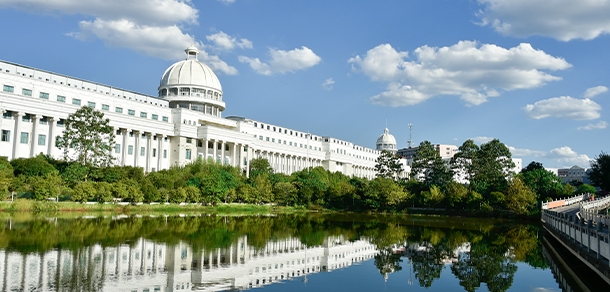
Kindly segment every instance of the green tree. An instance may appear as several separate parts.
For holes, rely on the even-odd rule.
[[[44,176],[57,170],[43,158],[39,157],[33,157],[31,158],[23,158],[13,159],[10,163],[12,166],[15,176],[24,175],[27,177],[38,176]]]
[[[7,157],[0,157],[0,195],[4,195],[8,192],[12,182],[14,178],[14,173],[13,168],[9,161],[8,161]],[[2,199],[4,199],[4,197],[0,197]]]
[[[442,159],[439,153],[429,141],[422,141],[420,144],[415,154],[411,168],[411,178],[419,180],[423,180],[424,183],[429,186],[436,185],[443,188],[452,181],[453,175],[452,171],[447,166]]]
[[[463,185],[456,182],[452,182],[447,186],[446,191],[446,196],[448,203],[450,207],[458,207],[463,206],[466,200],[469,190],[464,186]]]
[[[586,193],[595,194],[596,192],[596,188],[588,184],[583,184],[577,187],[575,194],[582,194]]]
[[[288,202],[292,202],[296,201],[297,188],[291,183],[289,182],[281,181],[283,182],[278,182],[273,185],[273,191],[275,195],[275,199],[277,203],[285,204]]]
[[[100,203],[103,203],[112,201],[113,197],[113,188],[114,186],[110,183],[103,181],[105,182],[100,182],[96,183],[96,188],[97,188],[95,196],[95,200]]]
[[[610,191],[610,154],[603,152],[602,153],[590,161],[591,169],[588,175],[593,185],[599,187],[605,191]]]
[[[74,201],[83,203],[95,197],[97,191],[95,187],[95,183],[93,182],[82,182],[74,187],[73,189],[74,191],[72,195],[72,198]]]
[[[258,158],[253,159],[250,161],[250,165],[249,172],[251,177],[257,176],[258,175],[262,173],[270,174],[273,173],[273,169],[271,167],[268,160],[264,158],[260,157]]]
[[[100,167],[110,165],[113,159],[111,152],[113,149],[115,136],[113,128],[109,124],[109,119],[105,118],[103,113],[87,106],[83,106],[74,113],[69,115],[66,120],[65,127],[63,134],[58,141],[58,146],[64,150],[65,159],[69,159],[70,149],[74,150],[76,154],[74,160],[82,165]]]
[[[542,163],[534,161],[531,161],[526,167],[522,169],[520,173],[524,174],[525,173],[532,171],[543,169],[544,169],[544,167]]]
[[[63,187],[64,182],[61,176],[59,176],[58,171],[54,171],[43,176],[37,176],[31,177],[29,182],[32,187],[32,198],[36,200],[44,200],[47,198],[57,198],[60,194]]]
[[[552,172],[548,171],[542,167],[535,169],[520,173],[519,176],[523,178],[523,180],[535,193],[537,199],[541,199],[550,197],[555,198],[560,197],[563,193],[563,186],[561,183],[561,178],[560,178]]]
[[[402,164],[400,162],[400,158],[397,154],[384,150],[382,150],[381,154],[377,157],[376,161],[375,170],[378,177],[397,180],[400,174],[403,170]]]
[[[508,186],[505,191],[505,203],[508,208],[518,214],[526,214],[531,208],[535,206],[536,201],[535,194],[523,181],[520,177],[515,177],[508,182]]]

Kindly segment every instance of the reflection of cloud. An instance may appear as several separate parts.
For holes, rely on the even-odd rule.
[[[533,288],[528,291],[532,292],[559,292],[562,290],[550,288],[536,287],[538,288]]]

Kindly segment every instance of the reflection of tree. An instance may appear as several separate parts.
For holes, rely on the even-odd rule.
[[[400,253],[396,254],[393,252],[391,248],[385,248],[380,250],[374,258],[374,263],[377,268],[382,275],[387,281],[388,274],[402,270],[402,268],[399,263],[402,262],[401,255]]]
[[[451,268],[452,272],[460,281],[460,285],[464,287],[466,291],[473,291],[480,286],[482,282],[487,283],[487,286],[490,291],[505,291],[511,287],[517,267],[513,260],[505,257],[505,249],[490,245],[483,241],[480,242],[472,245],[470,252],[459,255],[458,262],[453,264]]]
[[[418,279],[420,286],[428,288],[431,287],[434,280],[440,278],[444,265],[443,259],[446,258],[447,254],[440,244],[436,246],[429,244],[426,247],[420,250],[413,251],[411,258],[413,265],[413,269],[416,279]]]

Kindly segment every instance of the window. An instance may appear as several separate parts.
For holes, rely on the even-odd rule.
[[[31,122],[31,116],[30,114],[26,114],[22,116],[22,121],[25,122]]]
[[[46,136],[47,135],[42,134],[38,135],[38,145],[46,145]]]
[[[32,96],[32,91],[28,89],[22,89],[22,94],[26,96]]]
[[[163,118],[162,116],[162,121],[164,122],[168,122],[168,117],[164,116]]]
[[[140,156],[145,156],[145,147],[141,147]]]
[[[95,108],[96,105],[95,102],[88,102],[88,107]]]
[[[109,109],[109,105],[102,104],[102,110],[108,111]]]
[[[269,141],[269,137],[266,137],[266,141]]]
[[[140,117],[145,118],[147,117],[147,113],[145,112],[141,112],[140,115]]]
[[[167,150],[163,150],[163,158],[166,158],[167,156]]]
[[[135,116],[135,110],[130,110],[129,108],[128,113],[128,115]]]
[[[41,119],[40,117],[39,124],[46,125],[48,124],[48,117],[42,117]]]
[[[81,105],[81,100],[79,99],[73,99],[72,102],[72,104],[77,105]]]
[[[119,144],[115,144],[115,153],[120,153],[120,151],[121,145]]]
[[[190,149],[186,149],[185,154],[185,159],[189,159],[190,161],[191,157],[191,151]]]
[[[275,140],[276,139],[272,138],[272,142],[275,142]]]
[[[10,130],[2,130],[1,138],[0,140],[3,142],[10,142]]]
[[[254,127],[257,127],[258,126],[256,122],[254,122]]]
[[[154,120],[158,120],[158,115],[154,114],[152,114],[151,118]]]
[[[263,136],[259,136],[259,140],[263,140]]]
[[[25,132],[21,132],[21,136],[20,143],[25,144],[27,144],[29,139],[29,133]]]
[[[156,148],[153,148],[152,157],[156,157]]]
[[[4,85],[3,87],[3,91],[6,92],[13,93],[14,91],[14,87],[12,86]]]
[[[12,119],[13,115],[13,112],[11,111],[7,111],[3,113],[3,118],[6,119]]]
[[[120,113],[124,112],[122,111],[124,110],[120,107],[116,107],[115,110],[115,112]]]
[[[186,143],[192,143],[192,138],[186,138]]]
[[[47,100],[49,99],[49,95],[48,93],[40,92],[39,97],[42,99],[47,99]]]
[[[60,127],[64,127],[65,123],[65,119],[59,119],[57,123],[57,126]]]
[[[133,147],[134,146],[130,145],[128,147],[128,155],[133,155]]]
[[[60,102],[65,103],[66,98],[64,97],[66,96],[59,96],[58,94],[57,99],[57,101]]]

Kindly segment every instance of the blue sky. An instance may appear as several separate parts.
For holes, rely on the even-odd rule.
[[[608,121],[610,66],[610,1],[586,0],[511,0],[333,1],[208,0],[196,1],[162,0],[0,0],[0,24],[3,28],[3,43],[0,47],[0,59],[156,96],[159,79],[167,67],[184,58],[184,49],[194,43],[202,52],[199,59],[214,69],[222,84],[227,107],[222,116],[241,116],[316,134],[335,137],[371,147],[387,125],[401,148],[407,146],[408,124],[413,124],[413,141],[416,145],[425,139],[435,143],[461,145],[467,138],[481,144],[495,137],[511,148],[514,157],[523,158],[524,165],[533,160],[542,162],[547,167],[588,166],[588,161],[609,148]]]

